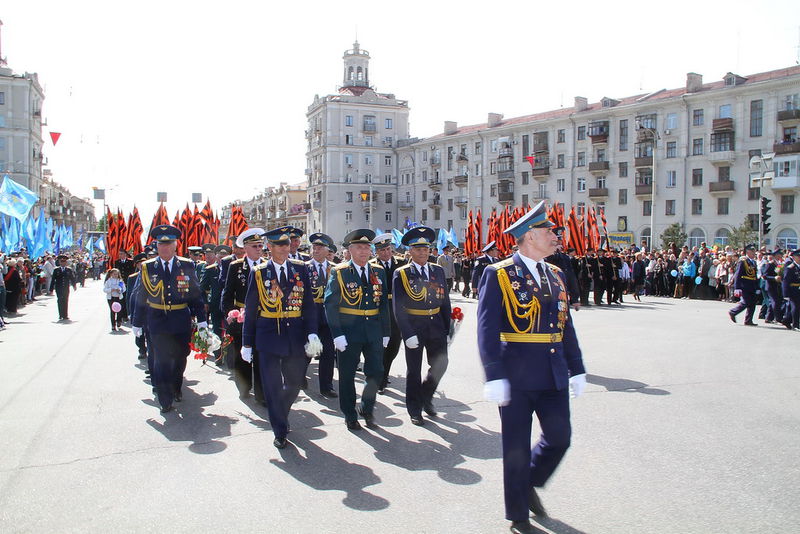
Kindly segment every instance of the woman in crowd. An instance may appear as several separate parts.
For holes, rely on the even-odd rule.
[[[104,285],[104,289],[110,310],[110,316],[112,327],[112,331],[117,331],[121,326],[122,321],[121,306],[122,297],[125,291],[125,283],[122,281],[119,269],[113,268],[107,273]],[[120,311],[114,311],[115,303]]]
[[[633,263],[632,274],[633,296],[636,301],[641,301],[640,296],[645,284],[645,263],[643,260],[643,255],[640,251],[635,254],[635,260]]]
[[[17,260],[12,258],[7,261],[7,271],[4,278],[6,289],[6,309],[8,313],[15,314],[17,313],[18,306],[21,293],[23,280],[17,265]]]

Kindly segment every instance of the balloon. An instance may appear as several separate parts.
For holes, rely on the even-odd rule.
[[[121,304],[118,302],[113,302],[111,306],[111,310],[115,313],[119,313],[122,309]]]
[[[698,286],[699,285],[702,283],[702,278],[701,276],[697,276],[695,280],[695,282]]]
[[[677,277],[678,273],[677,270],[673,269],[670,273],[672,277]]]

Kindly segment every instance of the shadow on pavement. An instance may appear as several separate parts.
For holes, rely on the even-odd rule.
[[[557,519],[549,517],[540,518],[535,516],[532,520],[556,534],[586,534],[585,532],[574,528]]]
[[[607,391],[618,392],[632,392],[650,395],[671,395],[669,391],[662,389],[650,387],[649,385],[642,382],[627,379],[603,377],[598,375],[587,374],[587,382],[591,384],[599,385],[606,388]]]
[[[346,493],[341,503],[350,508],[363,511],[374,511],[386,509],[390,506],[389,500],[364,490],[368,487],[380,483],[381,479],[368,467],[350,462],[323,449],[315,444],[312,440],[324,438],[328,433],[316,427],[323,424],[319,418],[309,412],[298,410],[295,414],[305,428],[301,432],[292,431],[288,437],[290,446],[280,451],[281,460],[269,460],[272,464],[286,472],[300,482],[314,489],[324,491],[340,491]],[[291,426],[295,429],[295,420]]]

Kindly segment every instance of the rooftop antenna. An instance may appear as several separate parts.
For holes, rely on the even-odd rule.
[[[3,67],[7,65],[6,59],[2,55],[2,39],[0,34],[0,67]],[[2,20],[0,20],[0,31],[3,25]]]
[[[798,26],[798,40],[797,53],[796,64],[800,64],[800,26]]]

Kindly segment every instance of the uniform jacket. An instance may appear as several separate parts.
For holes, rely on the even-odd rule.
[[[251,270],[249,262],[246,256],[230,262],[227,272],[226,278],[221,293],[221,309],[225,317],[231,310],[245,307],[245,300],[247,292],[247,286]]]
[[[475,260],[472,273],[471,286],[474,290],[478,288],[481,278],[486,267],[494,262],[493,258],[492,258],[487,255],[483,255]]]
[[[370,264],[383,266],[385,271],[387,284],[387,296],[390,302],[389,301],[390,314],[392,310],[391,302],[393,298],[393,285],[392,280],[397,269],[409,263],[405,258],[394,256],[392,256],[389,266],[389,269],[386,269],[385,265],[376,258],[370,260]]]
[[[324,308],[324,295],[328,279],[330,272],[334,265],[329,260],[327,263],[327,270],[321,275],[312,260],[305,262],[309,279],[312,296],[318,319],[318,323],[320,327],[327,325],[327,320]]]
[[[557,252],[544,260],[559,267],[564,274],[566,282],[566,285],[570,300],[570,302],[575,303],[580,302],[580,292],[576,275],[573,269],[571,258],[567,255],[561,252]]]
[[[52,291],[54,290],[58,293],[69,293],[69,286],[75,287],[76,283],[76,279],[74,271],[69,267],[57,267],[54,271],[52,277],[49,290]]]
[[[205,302],[209,305],[209,310],[220,310],[221,294],[221,283],[219,279],[219,265],[215,262],[214,264],[206,266],[200,279],[200,286],[203,293]]]
[[[134,273],[135,267],[133,260],[132,259],[120,260],[115,261],[114,266],[115,268],[119,269],[121,277],[124,281],[129,276]]]
[[[393,305],[394,314],[404,340],[419,334],[420,339],[427,337],[438,336],[445,337],[450,333],[451,307],[444,268],[436,264],[427,263],[429,277],[427,281],[420,275],[413,263],[409,263],[395,270],[392,283]],[[432,315],[415,315],[407,310],[435,310],[437,307],[439,312]]]
[[[736,266],[734,274],[734,289],[748,292],[755,293],[758,288],[757,271],[757,265],[754,259],[752,260],[745,256],[739,259]]]
[[[333,339],[344,334],[349,342],[362,342],[391,335],[391,323],[387,292],[388,284],[384,267],[367,262],[368,274],[368,282],[365,287],[352,260],[337,265],[331,270],[324,296],[324,307]],[[341,308],[353,310],[378,310],[378,315],[354,315],[342,312]]]
[[[206,313],[193,262],[186,258],[175,256],[168,278],[165,273],[160,258],[153,258],[143,263],[133,291],[135,303],[132,325],[138,327],[147,327],[151,334],[170,333],[184,333],[190,330],[192,316],[196,317],[198,322],[206,322]]]
[[[782,279],[782,290],[784,298],[788,298],[796,302],[800,301],[800,265],[791,260],[785,264]]]
[[[518,254],[488,267],[482,280],[478,308],[478,345],[487,380],[508,379],[513,389],[536,391],[567,388],[569,376],[585,373],[581,352],[570,315],[563,272],[555,266],[548,264],[547,275],[552,296],[546,298]],[[546,334],[537,342],[521,342],[520,333]],[[528,314],[528,318],[517,318],[517,314]]]

